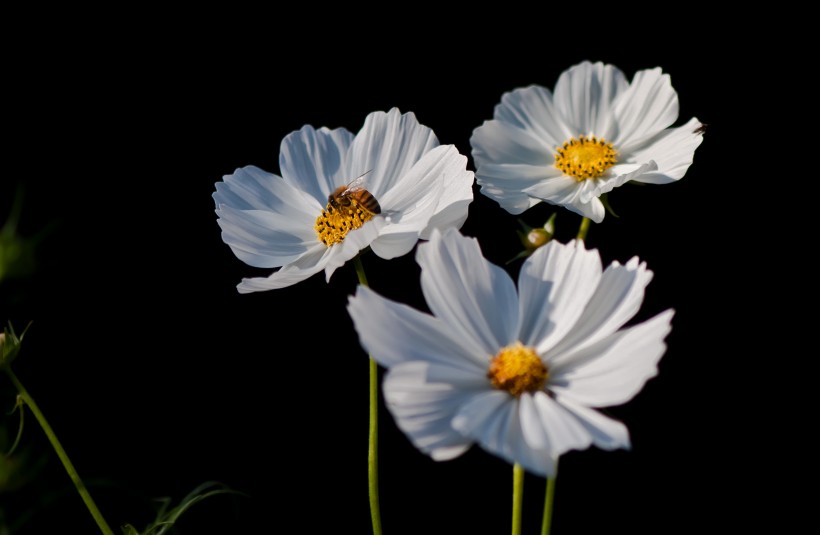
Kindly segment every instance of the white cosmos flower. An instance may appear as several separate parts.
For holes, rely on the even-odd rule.
[[[538,475],[552,476],[557,456],[569,450],[597,446],[604,449],[630,448],[629,433],[623,424],[593,409],[621,404],[631,399],[657,371],[657,364],[665,350],[673,310],[666,311],[645,322],[623,328],[639,309],[652,274],[636,257],[624,265],[614,262],[604,271],[598,253],[575,241],[565,245],[553,240],[533,253],[522,265],[517,288],[508,273],[483,258],[476,239],[463,237],[456,229],[433,233],[430,241],[417,247],[417,259],[422,269],[421,286],[432,316],[382,297],[361,285],[347,306],[363,346],[387,371],[383,385],[385,400],[398,425],[418,448],[438,461],[454,458],[475,444]]]
[[[335,270],[368,246],[380,257],[388,259],[407,254],[420,239],[427,239],[433,228],[461,227],[468,214],[468,207],[473,198],[472,188],[474,173],[466,170],[467,159],[452,145],[440,146],[432,130],[418,123],[413,113],[402,114],[394,107],[388,112],[374,112],[368,115],[361,130],[355,135],[345,129],[314,128],[308,125],[286,136],[281,143],[279,162],[281,177],[251,166],[239,169],[216,184],[216,191],[213,195],[223,240],[239,259],[254,267],[281,268],[267,277],[244,278],[237,288],[242,293],[282,288],[297,283],[324,269],[328,281]],[[346,206],[330,207],[329,195],[341,192],[358,177],[352,195],[348,190],[341,195]]]
[[[684,176],[702,139],[702,124],[694,118],[678,128],[669,128],[678,118],[678,97],[670,82],[670,77],[659,68],[638,71],[630,84],[619,68],[601,63],[582,62],[563,72],[558,79],[554,92],[535,84],[506,93],[494,110],[494,118],[475,129],[471,138],[472,154],[476,167],[476,179],[483,194],[495,200],[510,213],[518,214],[542,201],[565,207],[596,222],[603,221],[605,210],[599,196],[629,181],[662,184],[676,181]]]

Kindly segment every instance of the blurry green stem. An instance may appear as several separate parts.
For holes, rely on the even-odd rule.
[[[543,517],[541,535],[549,535],[550,531],[552,516],[553,505],[555,489],[555,484],[557,475],[558,462],[556,458],[555,468],[552,477],[547,478],[547,483]]]
[[[521,535],[522,523],[523,494],[524,474],[523,467],[519,464],[515,462],[513,469],[513,500],[512,523],[512,535]]]
[[[577,236],[577,239],[582,241],[586,239],[586,237],[590,224],[590,219],[586,217],[583,217],[581,222]]]
[[[34,400],[29,394],[25,388],[8,366],[6,366],[5,370],[18,391],[24,403],[29,407],[45,433],[90,512],[102,532],[106,535],[113,535],[113,532],[106,522],[93,500],[51,427],[47,421]]]
[[[369,496],[372,526],[374,535],[381,535],[382,533],[379,504],[378,481],[378,369],[376,361],[370,356],[369,361],[369,434],[368,467]],[[368,285],[360,255],[356,255],[354,263],[358,277],[359,283],[364,286]]]

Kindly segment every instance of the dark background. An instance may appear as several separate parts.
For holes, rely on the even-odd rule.
[[[617,188],[609,198],[618,215],[590,228],[588,246],[599,250],[605,263],[638,255],[656,274],[637,319],[646,319],[670,307],[677,311],[659,373],[630,403],[607,410],[630,428],[632,451],[574,451],[561,457],[552,533],[663,533],[674,531],[736,532],[765,523],[775,508],[764,492],[765,441],[781,426],[750,398],[750,386],[761,381],[760,342],[753,340],[748,287],[740,282],[756,259],[749,240],[765,214],[747,210],[738,196],[735,143],[742,132],[732,116],[742,70],[729,61],[739,46],[721,49],[705,26],[668,38],[549,39],[549,27],[499,35],[491,27],[512,25],[489,17],[476,27],[458,19],[438,24],[389,20],[380,28],[282,30],[290,22],[280,17],[267,33],[240,23],[179,33],[185,19],[126,32],[116,24],[93,33],[71,32],[36,52],[25,43],[14,44],[7,66],[6,139],[0,183],[0,219],[6,215],[18,186],[23,193],[20,235],[37,241],[35,268],[24,277],[0,282],[0,320],[10,319],[18,331],[33,320],[14,371],[40,405],[113,529],[128,522],[142,530],[153,518],[155,497],[178,501],[202,482],[218,481],[248,497],[215,496],[189,510],[178,523],[179,533],[370,533],[367,493],[367,363],[344,307],[357,282],[348,264],[326,285],[323,274],[286,289],[240,296],[234,288],[242,277],[268,273],[242,264],[221,240],[211,197],[215,183],[238,167],[252,164],[277,174],[280,139],[305,124],[358,131],[368,113],[393,107],[412,112],[440,138],[469,157],[471,131],[490,118],[503,92],[534,83],[553,88],[561,71],[585,59],[616,64],[631,79],[636,70],[659,66],[669,73],[680,100],[680,124],[694,116],[710,126],[686,176],[674,185]],[[509,533],[512,470],[506,463],[476,448],[456,460],[437,464],[413,448],[382,405],[380,439],[381,512],[385,533]],[[33,418],[27,414],[20,452],[27,462],[17,485],[0,494],[0,508],[13,533],[96,533],[96,527]],[[516,219],[476,191],[463,233],[477,237],[488,259],[501,265],[518,251]],[[368,255],[364,260],[371,287],[385,295],[423,308],[412,254],[389,262]],[[539,530],[545,479],[526,476],[524,533]],[[0,377],[0,403],[8,447],[18,423],[11,383]],[[575,234],[580,217],[558,209],[558,238],[565,242]],[[520,217],[532,226],[542,225],[555,209],[542,203]],[[515,276],[520,262],[507,266]]]

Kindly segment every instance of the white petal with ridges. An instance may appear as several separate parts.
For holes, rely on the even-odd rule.
[[[454,336],[452,330],[439,319],[402,304],[386,299],[364,286],[358,286],[355,296],[349,299],[348,310],[363,346],[382,366],[389,367],[407,361],[424,361],[444,363],[480,378],[486,383],[486,374],[490,358],[477,343],[468,338]]]
[[[670,322],[674,312],[668,310],[643,323],[625,329],[562,358],[560,366],[552,366],[549,388],[556,393],[583,405],[594,407],[603,407],[621,404],[630,400],[643,386],[645,382],[657,374],[657,364],[667,348],[664,339],[671,330]]]
[[[513,214],[518,214],[539,203],[542,199],[527,193],[534,188],[539,188],[546,184],[550,187],[557,180],[562,178],[560,171],[552,165],[548,166],[534,166],[526,164],[504,164],[486,163],[481,166],[481,174],[476,176],[477,183],[481,186],[480,190],[482,194],[498,202],[502,208]],[[574,186],[574,179],[570,187]]]
[[[279,267],[296,259],[317,244],[317,238],[308,221],[299,221],[273,212],[258,210],[237,210],[225,205],[221,209],[216,211],[218,218],[217,222],[222,230],[222,238],[238,258],[247,264],[256,267]]]
[[[701,124],[697,119],[693,118],[683,126],[665,131],[655,138],[645,148],[635,149],[634,154],[635,158],[644,159],[651,157],[657,164],[657,171],[644,173],[634,179],[640,182],[659,184],[674,182],[682,178],[693,161],[695,149],[700,145],[703,139],[703,133],[697,131]]]
[[[672,124],[677,120],[679,107],[677,94],[673,88],[668,74],[663,74],[660,68],[637,71],[628,89],[619,95],[613,107],[618,129],[615,138],[607,140],[616,144],[617,150],[627,150],[635,143],[654,136]]]
[[[223,182],[216,182],[216,192],[212,195],[217,209],[225,205],[240,210],[265,210],[279,213],[286,216],[295,218],[304,217],[306,213],[318,215],[323,205],[298,188],[290,185],[277,175],[266,172],[254,166],[247,166],[236,169],[233,174],[223,176]]]
[[[281,142],[279,162],[281,172],[286,182],[306,192],[324,205],[328,195],[337,187],[357,178],[345,176],[347,152],[354,138],[353,134],[343,128],[333,130],[323,127],[318,130],[307,124],[300,129],[286,136]]]
[[[382,216],[377,216],[368,221],[361,227],[351,231],[347,234],[342,242],[332,246],[325,268],[326,274],[326,280],[329,282],[332,275],[336,269],[342,266],[348,261],[353,259],[362,250],[369,246],[379,235],[387,224]]]
[[[503,269],[485,260],[476,239],[462,236],[456,229],[451,228],[443,232],[434,231],[429,242],[418,245],[416,259],[422,269],[421,278],[422,292],[431,311],[454,330],[454,335],[467,337],[478,341],[487,354],[494,355],[501,348],[516,341],[518,317],[518,299],[514,283]]]
[[[239,293],[248,293],[282,288],[290,286],[306,279],[324,269],[328,256],[328,249],[322,244],[317,241],[317,245],[295,261],[283,267],[267,277],[244,278],[237,287]]]
[[[536,84],[526,87],[513,90],[502,95],[501,103],[496,106],[494,112],[494,119],[507,123],[517,128],[533,132],[538,139],[542,140],[550,147],[560,146],[574,134],[562,124],[560,114],[554,107],[552,93],[547,89]]]
[[[578,420],[577,418],[543,392],[536,392],[531,395],[521,395],[522,409],[525,404],[523,403],[527,397],[531,398],[534,415],[532,422],[541,426],[541,432],[546,436],[544,445],[539,443],[530,445],[544,449],[548,449],[556,456],[572,449],[583,449],[589,446],[592,441],[590,434]],[[525,438],[527,436],[527,428],[524,427]]]
[[[621,448],[629,449],[631,445],[629,434],[627,428],[623,423],[608,417],[597,411],[584,406],[562,396],[556,396],[556,402],[573,415],[585,429],[590,436],[594,445],[605,450],[611,450]]]
[[[590,186],[589,190],[583,190],[579,196],[581,202],[585,202],[610,191],[632,180],[639,180],[647,173],[654,172],[657,168],[656,162],[650,161],[640,164],[629,163],[627,164],[615,164],[608,172],[606,177],[584,181],[586,186]]]
[[[475,439],[483,449],[512,463],[519,463],[526,471],[539,475],[549,475],[554,472],[555,458],[551,449],[535,447],[529,444],[525,435],[539,432],[537,427],[544,429],[540,423],[536,422],[536,428],[525,432],[525,428],[532,427],[532,420],[521,421],[521,399],[515,399],[506,392],[498,390],[490,390],[479,395],[474,396],[460,408],[452,422],[453,427],[463,434]]]
[[[645,263],[641,263],[637,257],[633,257],[625,266],[614,261],[604,272],[594,293],[586,304],[584,312],[570,331],[551,351],[556,355],[562,355],[598,341],[615,332],[630,320],[638,311],[642,303],[646,287],[653,278],[653,272],[647,269]],[[555,366],[560,363],[560,357],[554,361]]]
[[[501,162],[515,164],[522,164],[547,167],[554,163],[554,156],[557,146],[547,139],[540,139],[535,132],[524,130],[498,120],[490,120],[485,122],[474,130],[470,140],[472,154],[477,170],[477,176],[482,176],[482,164],[487,163],[496,163]]]
[[[366,172],[366,188],[378,198],[391,189],[396,181],[402,177],[424,154],[439,144],[433,131],[429,128],[419,123],[412,112],[403,114],[395,107],[388,112],[373,112],[368,115],[362,128],[353,141],[349,150],[348,173],[353,178]]]
[[[560,205],[577,203],[578,201],[583,184],[568,176],[562,175],[557,177],[547,179],[536,183],[523,189],[524,193],[531,196],[536,197],[545,201]]]
[[[394,366],[387,372],[383,385],[384,398],[387,406],[394,418],[398,427],[408,436],[415,446],[437,460],[445,460],[454,458],[466,451],[473,443],[472,439],[456,431],[450,424],[453,417],[465,403],[468,403],[471,396],[470,392],[446,383],[428,381],[429,364],[422,362],[405,362]]]
[[[433,228],[460,227],[467,217],[469,204],[472,200],[473,173],[466,170],[467,159],[451,145],[437,147],[425,154],[385,197],[384,204],[388,213],[395,212],[391,223],[371,245],[374,252],[381,257],[387,259],[406,254],[414,247],[420,236],[427,238]]]
[[[615,131],[615,127],[612,106],[617,97],[628,88],[628,83],[623,73],[616,67],[599,62],[593,63],[585,61],[563,72],[556,83],[553,100],[572,136],[589,135],[611,139]]]
[[[542,355],[569,331],[595,291],[602,272],[601,260],[597,251],[586,249],[583,242],[574,240],[565,245],[553,240],[537,250],[524,261],[519,276],[520,311],[521,325],[519,331],[523,344],[535,346],[536,352]]]
[[[443,230],[450,227],[461,228],[468,215],[469,207],[473,200],[473,186],[475,179],[474,173],[466,169],[467,163],[467,157],[460,154],[453,148],[457,155],[447,155],[450,159],[449,165],[442,170],[442,179],[443,187],[440,192],[435,212],[422,232],[420,237],[425,240],[429,239],[433,229]]]

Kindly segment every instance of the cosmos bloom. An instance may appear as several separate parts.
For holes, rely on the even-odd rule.
[[[242,293],[281,288],[295,284],[324,269],[328,281],[335,270],[368,246],[380,257],[390,259],[408,253],[420,239],[427,239],[434,228],[461,227],[468,214],[468,207],[472,200],[473,171],[466,171],[467,159],[452,145],[440,146],[432,130],[418,123],[413,113],[402,114],[395,107],[388,112],[372,112],[357,135],[343,129],[314,128],[308,125],[286,136],[281,144],[279,164],[281,177],[251,166],[239,169],[216,184],[216,191],[213,195],[223,240],[240,260],[254,267],[281,268],[267,277],[244,278],[237,288]]]
[[[553,240],[537,250],[522,263],[517,290],[511,276],[483,258],[477,241],[453,229],[434,233],[430,241],[417,247],[417,260],[422,269],[421,286],[432,316],[382,297],[361,285],[347,306],[363,346],[387,371],[383,385],[385,400],[398,425],[416,447],[438,461],[455,458],[476,443],[488,451],[535,474],[551,477],[559,454],[594,445],[606,450],[631,447],[626,426],[594,409],[627,403],[657,371],[657,364],[666,349],[664,339],[671,329],[672,309],[666,311],[645,322],[624,328],[640,307],[652,273],[635,257],[624,265],[614,262],[604,271],[598,253],[577,240],[565,245]]]
[[[693,160],[695,150],[702,141],[702,124],[694,117],[678,128],[669,128],[678,118],[678,97],[670,82],[670,77],[658,68],[638,71],[630,84],[619,68],[601,63],[582,62],[563,72],[557,82],[554,94],[544,87],[532,85],[505,93],[494,111],[494,118],[475,129],[470,141],[481,193],[495,200],[510,213],[518,214],[542,201],[565,207],[596,222],[603,221],[605,209],[600,196],[629,181],[659,184],[674,182],[683,177]]]

